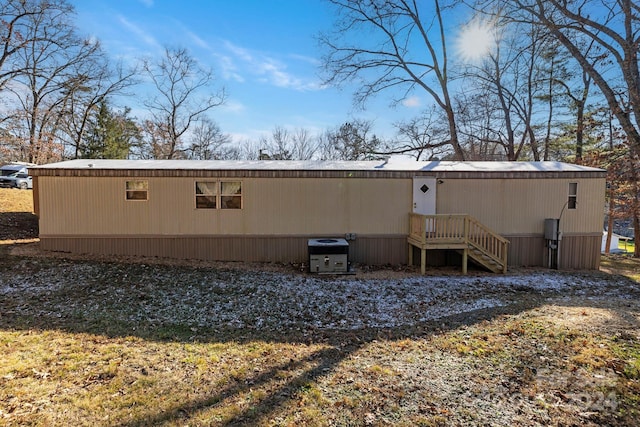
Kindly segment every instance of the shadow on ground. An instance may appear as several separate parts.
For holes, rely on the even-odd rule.
[[[344,360],[366,345],[376,340],[423,339],[431,335],[507,315],[521,313],[544,304],[548,295],[522,288],[511,303],[505,306],[473,310],[401,327],[346,330],[313,327],[313,317],[281,328],[267,320],[265,327],[244,317],[244,327],[221,324],[209,326],[200,324],[196,329],[191,323],[188,310],[182,313],[179,305],[175,306],[177,320],[173,322],[147,321],[154,314],[147,311],[155,307],[148,302],[169,289],[184,289],[184,293],[166,293],[176,300],[189,300],[192,284],[215,283],[210,290],[223,299],[240,298],[250,305],[253,288],[239,294],[234,287],[247,286],[236,284],[241,271],[167,266],[155,266],[43,258],[25,258],[8,256],[0,261],[0,312],[0,328],[8,330],[58,330],[74,333],[88,333],[112,337],[139,337],[146,340],[176,342],[226,342],[249,343],[253,341],[302,344],[324,344],[323,348],[302,359],[293,359],[224,386],[209,395],[187,400],[177,407],[155,413],[149,412],[144,416],[119,424],[123,427],[162,424],[170,422],[186,422],[197,413],[218,405],[225,400],[270,382],[284,371],[296,373],[281,387],[271,392],[256,404],[225,421],[222,425],[255,425],[270,418],[277,409],[291,400],[304,384],[314,381],[332,371]],[[28,215],[10,216],[17,221],[34,221]],[[634,317],[618,306],[618,316]],[[2,213],[1,220],[9,222],[10,217]],[[323,312],[315,312],[313,316],[322,316]],[[271,275],[264,280],[274,280]]]
[[[27,212],[0,212],[0,240],[19,240],[34,239],[38,238],[38,219],[35,214]]]

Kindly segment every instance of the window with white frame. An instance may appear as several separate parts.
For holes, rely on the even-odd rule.
[[[242,209],[242,183],[239,181],[222,181],[221,184],[221,204],[220,202],[221,209]]]
[[[568,199],[567,206],[568,209],[576,209],[577,207],[577,193],[578,183],[569,183]]]
[[[195,191],[196,209],[216,209],[218,205],[217,200],[218,191],[217,190],[218,184],[217,180],[212,182],[195,182]]]
[[[196,181],[195,186],[196,209],[242,209],[242,181]]]
[[[144,201],[148,200],[148,181],[144,180],[133,180],[129,181],[126,181],[125,188],[125,194],[126,200],[131,200]]]

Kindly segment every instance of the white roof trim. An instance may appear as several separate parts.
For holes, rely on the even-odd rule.
[[[604,171],[600,169],[560,162],[507,162],[473,161],[469,162],[447,161],[434,161],[420,162],[403,159],[399,160],[392,158],[388,160],[370,161],[284,161],[269,160],[262,161],[190,160],[122,160],[78,159],[32,167],[30,169],[72,169],[76,170],[89,169],[130,170],[301,170],[331,170],[335,171],[346,170],[379,171],[454,172],[573,172]]]

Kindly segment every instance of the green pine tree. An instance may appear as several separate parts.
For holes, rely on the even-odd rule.
[[[111,110],[106,100],[101,102],[97,111],[93,119],[86,137],[83,142],[80,152],[80,157],[84,158],[105,159],[125,159],[129,157],[132,146],[138,142],[140,138],[140,132],[138,127],[134,120],[128,116],[130,109],[128,108],[121,112]]]

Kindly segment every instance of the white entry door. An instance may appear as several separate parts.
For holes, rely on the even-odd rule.
[[[435,178],[423,177],[413,177],[413,213],[425,215],[431,215],[436,214],[436,188],[437,184]]]

